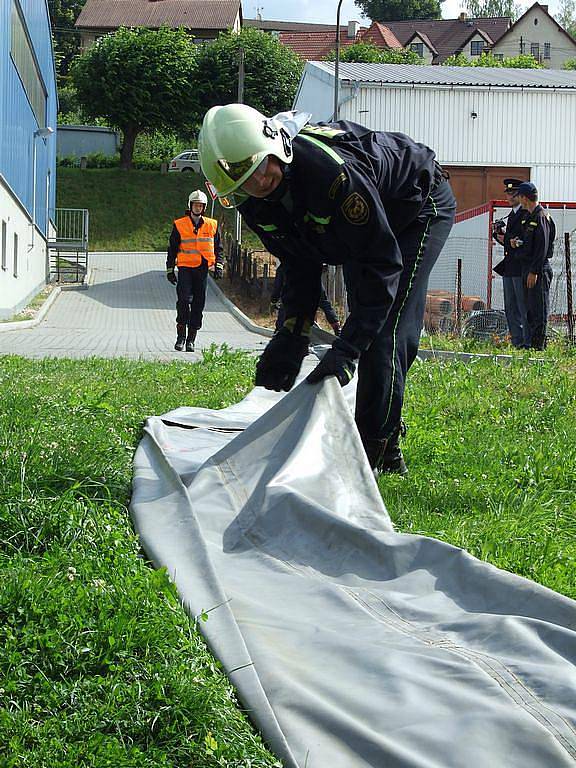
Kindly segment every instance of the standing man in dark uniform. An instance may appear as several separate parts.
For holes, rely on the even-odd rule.
[[[281,262],[277,267],[270,300],[271,306],[277,310],[277,315],[275,327],[276,331],[280,330],[283,326],[286,319],[286,315],[284,307],[281,300],[284,283],[284,268]],[[341,329],[339,320],[335,310],[327,295],[325,288],[322,285],[319,301],[319,308],[324,314],[327,321],[332,328],[334,335],[339,336]]]
[[[188,209],[184,216],[174,221],[168,248],[166,266],[167,280],[177,287],[177,337],[174,347],[176,351],[194,352],[194,346],[197,334],[202,325],[209,268],[214,267],[214,279],[223,277],[223,251],[219,235],[217,221],[204,216],[208,198],[200,189],[189,194]],[[179,270],[176,277],[175,266]]]
[[[517,348],[530,348],[530,332],[528,322],[522,275],[522,263],[518,256],[518,251],[510,246],[510,240],[517,238],[522,239],[522,223],[525,213],[520,204],[517,194],[517,190],[522,181],[517,179],[509,178],[504,179],[505,194],[511,206],[511,210],[506,219],[505,229],[495,228],[494,237],[504,248],[504,259],[494,267],[494,271],[502,277],[505,311],[512,345]]]
[[[538,202],[538,190],[532,182],[524,182],[518,186],[517,194],[524,211],[522,222],[522,237],[511,240],[511,246],[517,249],[522,263],[522,277],[524,285],[528,320],[531,336],[531,349],[543,350],[546,346],[546,334],[549,309],[549,292],[553,274],[549,261],[552,256],[555,233],[554,223]]]
[[[307,380],[313,384],[333,374],[343,386],[351,380],[358,362],[359,370],[355,418],[370,464],[376,471],[407,472],[399,444],[406,375],[418,352],[429,274],[449,234],[455,214],[455,199],[432,150],[400,133],[375,132],[345,120],[329,125],[309,125],[308,116],[288,112],[270,119],[244,104],[213,107],[205,116],[198,143],[202,169],[221,197],[233,197],[246,221],[270,251],[281,260],[285,268],[285,284],[282,296],[287,320],[267,346],[257,365],[256,384],[279,391],[292,388],[308,349],[308,334],[318,306],[323,263],[343,264],[350,310],[340,335]]]

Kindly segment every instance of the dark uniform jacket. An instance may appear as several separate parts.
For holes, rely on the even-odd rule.
[[[166,268],[170,270],[175,268],[176,264],[177,255],[180,249],[181,236],[175,224],[174,224],[171,232],[167,254]],[[223,249],[218,229],[214,236],[214,251],[216,264],[223,264]],[[201,215],[195,228],[196,234],[204,221]],[[203,261],[202,268],[207,263]]]
[[[512,248],[510,244],[510,240],[517,237],[523,240],[523,234],[522,221],[527,212],[520,207],[515,211],[512,209],[507,218],[506,227],[503,244],[504,252],[504,259],[494,267],[494,271],[503,277],[518,277],[522,275],[522,263],[518,253],[518,249]]]
[[[285,267],[286,284],[282,295],[287,316],[313,320],[320,296],[322,263],[341,264],[350,261],[360,263],[362,271],[351,313],[343,329],[342,338],[360,351],[367,348],[384,323],[394,299],[402,266],[402,257],[396,238],[418,215],[430,192],[442,179],[433,151],[402,134],[375,132],[350,122],[341,121],[328,126],[308,126],[293,139],[293,162],[286,166],[284,182],[268,199],[250,198],[240,206],[241,213],[269,251],[280,259]]]
[[[553,221],[544,210],[541,205],[537,205],[532,214],[524,209],[521,223],[523,244],[518,250],[522,264],[523,274],[531,273],[540,275],[546,263],[552,256],[555,233],[555,226]]]

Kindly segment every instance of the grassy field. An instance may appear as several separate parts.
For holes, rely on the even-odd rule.
[[[158,171],[107,169],[86,169],[58,167],[57,208],[87,208],[89,212],[89,247],[91,251],[164,251],[167,246],[173,220],[184,214],[189,193],[196,189],[205,190],[203,177],[191,172],[162,174]],[[216,204],[214,216],[231,226],[233,213]],[[258,242],[252,234],[246,232],[246,244],[252,243],[256,248]],[[208,213],[212,206],[209,201]]]
[[[238,709],[228,683],[201,640],[194,622],[185,616],[163,572],[154,572],[143,558],[127,512],[134,453],[145,417],[183,404],[221,407],[240,399],[251,387],[254,359],[242,353],[207,353],[202,364],[156,364],[143,362],[0,359],[0,448],[3,469],[0,479],[0,636],[1,656],[0,765],[7,768],[174,768],[193,767],[269,768],[275,764]],[[576,598],[576,373],[574,363],[516,363],[507,367],[483,360],[470,365],[427,363],[413,367],[406,403],[408,479],[385,477],[378,482],[397,530],[434,536],[466,548],[477,556]]]
[[[271,767],[277,764],[264,748],[237,706],[228,682],[202,642],[193,621],[184,614],[163,572],[151,570],[142,556],[128,516],[133,454],[145,417],[187,403],[220,408],[241,398],[250,386],[253,361],[243,354],[208,355],[201,365],[168,365],[102,360],[33,362],[18,358],[0,358],[0,448],[3,469],[0,478],[0,763],[3,768],[154,768]]]

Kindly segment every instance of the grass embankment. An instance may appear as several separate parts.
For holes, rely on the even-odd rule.
[[[126,361],[0,359],[0,449],[3,464],[0,479],[0,670],[0,765],[21,768],[156,768],[269,767],[275,765],[236,708],[229,685],[204,647],[193,621],[185,615],[163,573],[153,571],[142,558],[127,512],[134,454],[144,418],[183,404],[222,407],[241,398],[251,388],[254,360],[249,355],[207,353],[202,364],[158,364]],[[458,545],[500,567],[531,578],[576,599],[576,381],[573,363],[499,365],[483,360],[474,364],[426,363],[413,367],[406,403],[408,478],[385,477],[378,482],[397,530],[434,536]]]
[[[192,172],[162,174],[158,171],[107,169],[85,169],[59,167],[58,172],[57,195],[57,208],[85,208],[89,210],[89,251],[164,251],[167,246],[173,220],[184,214],[190,192],[196,189],[205,191],[204,178]],[[216,202],[213,216],[231,227],[233,212],[224,209]],[[247,243],[256,247],[259,241],[251,234],[246,233]],[[211,212],[210,200],[207,213]]]
[[[276,765],[235,704],[229,684],[201,640],[194,623],[184,613],[163,571],[153,571],[142,557],[127,511],[131,485],[132,459],[145,417],[187,403],[220,408],[241,398],[250,387],[253,362],[246,354],[207,355],[201,364],[153,364],[124,361],[30,361],[13,357],[0,359],[0,451],[2,458],[0,491],[0,765],[6,768],[156,768],[267,767]]]

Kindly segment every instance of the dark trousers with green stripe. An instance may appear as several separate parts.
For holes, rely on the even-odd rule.
[[[400,421],[407,373],[417,355],[424,316],[427,289],[430,273],[452,228],[455,212],[455,201],[449,183],[444,180],[431,195],[415,221],[396,237],[403,256],[403,267],[395,300],[384,326],[367,351],[362,353],[359,360],[356,405],[356,422],[363,439],[388,439],[397,431]],[[359,273],[359,266],[354,263],[344,264],[344,273],[349,295],[354,295],[354,289]]]

